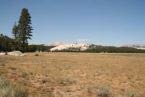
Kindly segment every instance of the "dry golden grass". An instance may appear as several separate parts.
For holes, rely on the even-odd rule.
[[[40,53],[39,56],[35,56],[35,53],[28,53],[27,56],[22,57],[4,56],[0,56],[0,74],[10,80],[15,84],[23,86],[29,90],[30,97],[145,97],[145,54],[118,54],[84,53]]]

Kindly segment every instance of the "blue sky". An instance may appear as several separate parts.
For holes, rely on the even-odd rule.
[[[13,24],[19,20],[20,13],[22,8],[28,8],[30,13],[32,17],[33,35],[32,40],[30,40],[30,43],[34,43],[49,44],[55,42],[61,41],[62,42],[75,42],[79,40],[86,40],[92,43],[106,45],[113,45],[136,44],[145,44],[145,0],[0,0],[0,32],[5,34],[11,36],[11,31]]]

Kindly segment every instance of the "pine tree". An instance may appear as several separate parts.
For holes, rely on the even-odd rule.
[[[16,21],[12,29],[12,34],[14,38],[13,37],[12,46],[13,50],[20,50],[20,45],[19,36],[18,27],[18,23],[17,25]]]
[[[25,52],[27,50],[28,44],[28,39],[31,39],[32,35],[32,29],[33,31],[31,24],[31,17],[28,11],[28,9],[24,8],[23,8],[21,14],[18,24],[18,41],[19,41],[21,45],[20,48],[21,46],[21,51]]]
[[[12,33],[13,35],[15,40],[17,40],[18,36],[18,25],[15,23],[12,29]]]

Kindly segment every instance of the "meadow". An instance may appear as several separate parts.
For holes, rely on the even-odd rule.
[[[49,53],[27,53],[26,56],[20,57],[10,56],[8,55],[4,56],[0,56],[0,76],[6,79],[11,82],[15,86],[19,86],[24,89],[28,90],[29,97],[145,97],[145,54],[129,53],[123,53],[125,54],[117,53],[75,53],[51,52]]]

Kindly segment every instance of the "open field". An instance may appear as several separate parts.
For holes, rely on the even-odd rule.
[[[29,97],[145,97],[145,54],[120,54],[86,53],[40,53],[39,56],[35,56],[35,53],[28,53],[25,57],[4,56],[0,56],[0,75],[11,81],[15,85],[22,86],[27,89],[30,95]]]

